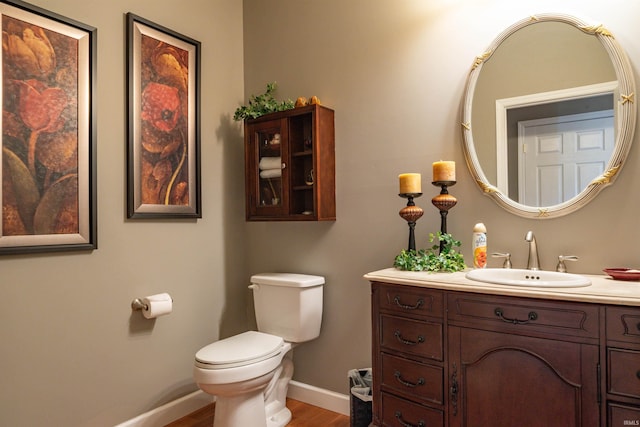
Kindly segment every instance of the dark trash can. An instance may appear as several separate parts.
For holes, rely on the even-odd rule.
[[[350,392],[350,427],[368,427],[372,422],[372,368],[365,369],[353,369],[348,372]]]

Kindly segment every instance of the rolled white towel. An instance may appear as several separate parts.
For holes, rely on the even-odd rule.
[[[279,169],[268,169],[260,171],[260,177],[264,179],[272,178],[281,177],[282,170],[278,168]]]
[[[282,165],[281,158],[279,157],[263,157],[260,159],[259,166],[260,171],[261,170],[276,169],[281,169],[281,163]]]

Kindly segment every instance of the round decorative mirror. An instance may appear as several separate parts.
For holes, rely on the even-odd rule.
[[[635,87],[631,67],[625,53],[611,33],[601,25],[590,25],[572,16],[555,14],[540,14],[521,20],[502,32],[483,54],[476,57],[468,79],[463,107],[462,125],[465,157],[469,168],[480,189],[508,211],[526,218],[553,218],[571,213],[590,201],[606,186],[613,183],[625,160],[632,143],[636,120]]]

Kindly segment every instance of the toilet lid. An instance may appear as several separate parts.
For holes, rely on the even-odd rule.
[[[199,350],[195,355],[196,361],[209,365],[213,369],[226,367],[239,366],[263,360],[272,357],[280,352],[284,342],[282,337],[254,331],[250,331],[221,340],[208,345]]]

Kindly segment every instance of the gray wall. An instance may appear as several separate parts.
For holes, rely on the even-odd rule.
[[[465,82],[473,61],[506,27],[534,13],[561,12],[604,23],[627,51],[633,65],[640,61],[640,44],[632,17],[640,13],[640,4],[626,1],[514,1],[505,0],[461,1],[280,0],[276,1],[244,0],[245,95],[262,92],[266,82],[278,81],[280,98],[316,95],[336,112],[337,222],[329,224],[247,224],[249,271],[290,270],[327,275],[324,328],[320,339],[298,347],[295,356],[296,380],[346,393],[346,370],[370,364],[369,284],[361,277],[366,272],[391,266],[395,256],[407,243],[407,225],[398,215],[404,201],[397,196],[399,172],[422,172],[424,195],[415,202],[426,211],[416,226],[418,247],[428,247],[428,234],[440,229],[438,212],[429,201],[439,190],[430,185],[432,161],[456,160],[458,184],[449,190],[459,200],[448,216],[449,231],[462,240],[465,257],[471,261],[471,235],[473,224],[483,221],[488,229],[489,251],[512,252],[514,267],[524,267],[528,251],[524,238],[528,229],[536,232],[543,268],[554,269],[558,254],[580,255],[580,260],[568,266],[573,272],[598,273],[607,266],[640,266],[636,245],[640,234],[637,225],[639,204],[634,185],[640,179],[637,145],[631,149],[630,157],[614,186],[604,190],[595,201],[570,216],[546,221],[525,219],[509,215],[478,190],[466,168],[462,151],[460,112]],[[500,260],[490,259],[489,266],[500,266]]]
[[[0,426],[112,426],[195,390],[192,378],[193,355],[200,347],[220,337],[246,329],[245,260],[241,253],[244,230],[242,164],[242,142],[240,132],[228,122],[230,113],[243,98],[242,67],[242,3],[234,0],[191,0],[183,2],[164,0],[35,0],[39,6],[98,28],[97,140],[98,184],[98,250],[91,252],[9,256],[0,256]],[[203,219],[196,221],[126,221],[126,171],[125,12],[135,13],[202,42],[202,147]],[[151,321],[143,320],[139,313],[131,313],[130,304],[133,298],[168,291],[175,300],[173,314]]]
[[[481,220],[488,226],[489,251],[511,251],[515,266],[523,266],[526,257],[525,232],[530,229],[537,233],[543,267],[552,268],[559,253],[581,256],[569,269],[592,274],[611,266],[639,267],[636,244],[640,236],[636,224],[640,204],[633,185],[640,179],[636,146],[614,186],[603,191],[594,202],[568,217],[544,221],[527,220],[509,215],[478,191],[464,165],[459,121],[462,95],[470,65],[500,31],[521,18],[537,12],[564,12],[604,22],[626,49],[634,66],[640,59],[640,51],[635,22],[640,4],[623,0],[529,0],[525,1],[385,0],[251,0],[125,1],[37,0],[37,5],[98,27],[98,156],[99,250],[92,252],[0,257],[0,362],[3,366],[0,393],[0,425],[111,426],[195,390],[191,375],[193,353],[206,343],[245,330],[253,324],[247,282],[249,275],[264,271],[292,271],[327,276],[322,337],[295,349],[296,380],[346,394],[346,370],[370,365],[370,320],[368,283],[362,278],[363,273],[390,266],[395,255],[406,245],[407,225],[397,214],[404,201],[397,197],[399,172],[422,172],[424,196],[416,201],[426,212],[417,225],[418,246],[427,247],[427,233],[439,230],[439,216],[429,200],[438,190],[428,184],[433,160],[456,160],[459,183],[450,190],[459,200],[449,215],[449,230],[463,241],[465,257],[470,260],[471,228]],[[129,221],[125,219],[125,139],[124,14],[130,11],[203,42],[202,105],[203,219],[196,221]],[[337,221],[333,223],[244,223],[242,127],[229,118],[236,107],[271,81],[278,81],[280,98],[317,95],[325,105],[336,109]],[[143,321],[128,308],[133,297],[168,291],[175,297],[174,313],[151,322]]]

